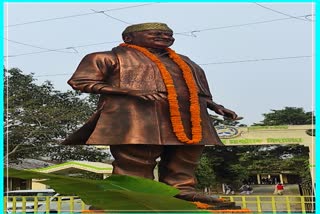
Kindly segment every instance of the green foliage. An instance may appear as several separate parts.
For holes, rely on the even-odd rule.
[[[92,113],[94,109],[92,104],[78,93],[73,91],[61,92],[54,89],[52,84],[48,80],[40,85],[34,84],[35,80],[32,74],[24,75],[21,70],[15,68],[6,71],[7,77],[5,80],[5,96],[5,142],[8,142],[4,151],[10,151],[6,154],[10,162],[16,162],[23,158],[32,158],[42,156],[50,157],[55,161],[60,161],[73,159],[82,160],[94,160],[97,155],[99,160],[108,156],[106,153],[95,150],[91,150],[86,147],[74,147],[60,146],[58,143],[80,126]]]
[[[78,196],[87,204],[105,210],[128,210],[151,211],[155,212],[161,210],[198,210],[194,204],[172,197],[179,193],[177,189],[159,182],[143,178],[120,175],[113,175],[104,180],[94,180],[78,178],[74,178],[65,176],[27,171],[26,170],[22,171],[11,169],[9,169],[7,176],[25,179],[37,178],[38,179],[46,179],[38,181],[49,186],[62,194],[74,194]]]
[[[211,162],[209,158],[205,155],[203,155],[200,160],[200,164],[198,166],[196,173],[196,177],[198,182],[197,187],[199,189],[203,189],[206,187],[210,187],[214,184],[216,183],[216,177],[214,171],[211,166]]]
[[[213,146],[205,148],[203,157],[200,162],[200,165],[197,171],[198,185],[199,188],[207,187],[219,184],[226,183],[232,184],[235,187],[240,185],[242,181],[249,178],[250,173],[279,173],[282,171],[288,171],[299,176],[302,182],[306,182],[311,180],[309,166],[309,148],[302,145],[293,144],[295,145],[279,145],[249,146],[251,145],[243,146],[230,146],[226,147],[220,146]],[[205,179],[207,175],[208,179]]]
[[[205,187],[216,186],[217,184],[228,183],[232,183],[237,185],[239,183],[247,176],[247,172],[245,168],[239,164],[239,158],[237,152],[237,147],[213,146],[205,147],[204,151],[203,156],[200,161],[200,167],[198,167],[196,174],[198,181],[198,187]],[[212,180],[209,178],[214,178]]]
[[[272,126],[277,125],[300,125],[311,124],[315,123],[315,117],[312,112],[306,112],[302,109],[304,108],[292,107],[285,107],[284,109],[278,110],[270,110],[273,112],[263,114],[264,118],[262,122],[258,124],[253,124],[256,125]]]
[[[280,145],[258,146],[251,146],[246,148],[248,152],[243,152],[239,153],[239,161],[241,165],[245,167],[249,171],[259,173],[278,173],[282,171],[289,171],[294,174],[298,175],[302,180],[306,180],[310,179],[310,171],[308,165],[305,164],[309,162],[309,148],[302,145],[294,144],[292,145]]]

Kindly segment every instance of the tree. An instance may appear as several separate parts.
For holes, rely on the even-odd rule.
[[[282,171],[289,171],[299,176],[302,183],[310,183],[311,179],[309,167],[309,148],[302,145],[273,145],[255,146],[245,145],[247,146],[206,147],[204,151],[205,159],[201,159],[200,166],[197,172],[198,184],[198,188],[208,187],[209,184],[214,185],[225,183],[229,183],[236,187],[244,180],[249,179],[250,172],[261,173],[278,173]],[[311,124],[315,122],[313,112],[305,112],[302,108],[290,107],[286,107],[282,110],[272,110],[272,112],[263,114],[265,118],[262,122],[254,125],[268,126],[279,125],[294,125]],[[216,116],[210,115],[214,125],[223,125],[242,126],[236,121],[228,121],[220,119]],[[307,134],[314,136],[314,130],[308,130]],[[205,176],[211,176],[211,180],[204,179]]]
[[[196,177],[198,182],[197,184],[197,188],[200,189],[211,188],[213,184],[217,183],[215,174],[211,166],[212,166],[210,158],[209,158],[205,155],[203,155],[200,160],[200,164],[198,166],[196,173]]]
[[[312,112],[306,112],[302,109],[304,108],[292,107],[285,107],[284,109],[280,110],[270,110],[273,112],[263,114],[264,118],[264,119],[261,123],[255,124],[254,125],[272,126],[281,125],[300,125],[311,124],[315,123],[315,117]]]
[[[15,69],[5,70],[6,77],[4,87],[5,85],[5,145],[6,157],[10,163],[18,161],[22,158],[51,157],[51,160],[61,161],[67,158],[72,159],[101,160],[103,156],[107,157],[109,155],[96,149],[87,149],[90,147],[82,146],[73,147],[59,145],[59,142],[80,126],[94,111],[93,104],[91,103],[79,93],[71,91],[63,92],[54,89],[52,84],[48,81],[40,85],[35,84],[33,74],[25,75],[21,70],[14,68]]]
[[[291,145],[287,146],[279,145],[269,146],[268,149],[257,154],[257,158],[261,157],[261,155],[266,157],[269,156],[266,160],[260,160],[256,160],[255,163],[256,166],[260,166],[260,169],[256,167],[256,170],[261,171],[263,164],[269,168],[267,169],[276,170],[280,168],[284,170],[289,170],[298,174],[301,178],[303,182],[308,182],[311,180],[309,166],[309,148],[301,145]],[[313,112],[305,112],[303,108],[295,107],[286,107],[281,110],[270,110],[273,112],[263,114],[264,120],[260,123],[254,125],[268,126],[283,125],[296,125],[315,124],[315,117]],[[309,135],[314,136],[315,131],[314,129],[310,129],[305,132]],[[298,168],[295,166],[301,166],[302,168]]]
[[[259,146],[255,145],[241,146],[230,146],[222,147],[224,146],[206,147],[204,151],[204,158],[201,158],[197,172],[198,188],[217,186],[221,185],[223,183],[228,183],[235,187],[239,187],[244,180],[249,180],[250,172],[259,173],[279,173],[282,171],[289,171],[299,176],[302,182],[307,182],[311,181],[309,166],[309,148],[302,145],[295,145],[269,145]]]
[[[241,149],[239,147],[231,146],[226,147],[224,146],[211,146],[209,147],[205,147],[202,158],[200,160],[200,164],[196,172],[196,176],[198,181],[197,187],[201,189],[205,187],[214,187],[221,186],[222,183],[226,183],[233,184],[235,187],[240,185],[242,180],[248,177],[246,168],[239,163],[239,155],[238,151]]]
[[[289,145],[282,145],[278,145],[246,146],[246,148],[239,152],[239,162],[249,170],[251,171],[255,171],[258,173],[265,173],[266,171],[273,172],[284,170],[296,171],[297,172],[301,171],[301,168],[297,169],[294,165],[288,164],[291,160],[303,158],[303,159],[308,160],[309,156],[309,148],[302,145],[295,144]]]

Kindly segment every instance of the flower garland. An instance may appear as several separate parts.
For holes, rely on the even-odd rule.
[[[138,50],[156,64],[161,74],[167,90],[170,114],[173,131],[178,139],[182,142],[189,144],[195,144],[200,142],[202,138],[202,133],[200,111],[199,101],[197,87],[195,82],[193,78],[192,72],[188,65],[170,48],[166,48],[169,54],[169,56],[179,67],[182,71],[185,81],[189,91],[190,97],[190,110],[192,129],[191,127],[192,139],[189,139],[185,132],[181,118],[181,115],[179,110],[179,106],[176,89],[175,89],[173,80],[170,74],[163,63],[153,54],[145,48],[140,46],[123,43],[119,46],[132,48]]]

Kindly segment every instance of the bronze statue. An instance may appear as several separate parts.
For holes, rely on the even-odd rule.
[[[195,187],[196,181],[194,174],[205,145],[223,145],[218,136],[210,120],[207,108],[233,120],[237,118],[237,114],[213,102],[204,72],[198,65],[185,56],[177,54],[169,47],[174,43],[173,32],[165,23],[143,23],[129,26],[125,29],[122,35],[124,43],[112,49],[111,51],[92,53],[84,57],[68,83],[75,89],[83,92],[101,94],[97,110],[85,125],[62,143],[69,144],[110,145],[110,149],[114,158],[113,165],[113,173],[137,176],[154,179],[153,171],[157,163],[156,159],[160,157],[159,170],[159,181],[177,188],[181,191],[176,197],[181,199],[212,204],[222,204],[217,199],[196,193]]]

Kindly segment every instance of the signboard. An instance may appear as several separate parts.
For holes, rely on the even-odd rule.
[[[225,145],[252,145],[275,144],[304,144],[309,146],[314,143],[314,137],[309,135],[306,131],[312,129],[312,125],[307,125],[285,126],[261,126],[241,127],[237,127],[225,125],[219,125],[215,127],[220,138]]]

